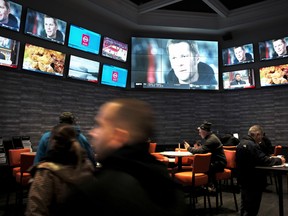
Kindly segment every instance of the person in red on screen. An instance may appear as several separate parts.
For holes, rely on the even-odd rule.
[[[168,74],[166,78],[166,83],[177,84],[183,84],[204,85],[217,85],[217,83],[213,69],[209,65],[205,63],[200,61],[198,46],[195,41],[188,40],[170,39],[167,43],[167,50],[172,70]]]
[[[234,52],[236,59],[235,57],[234,64],[235,64],[248,62],[253,60],[253,58],[251,54],[247,52],[246,51],[244,46],[236,46],[238,47],[234,47]]]
[[[41,35],[50,39],[60,42],[64,42],[64,36],[62,32],[58,29],[58,26],[57,19],[46,15],[44,15],[44,30]]]
[[[17,28],[19,27],[19,23],[17,19],[14,15],[10,13],[10,1],[4,0],[0,0],[0,25],[2,24],[6,26],[11,26],[9,27]]]
[[[286,42],[284,38],[280,38],[282,39],[278,39],[272,40],[273,48],[274,48],[274,52],[272,56],[274,58],[276,58],[286,56],[288,55],[288,47]]]
[[[184,147],[190,152],[194,154],[202,154],[210,152],[212,153],[210,168],[209,172],[210,182],[210,189],[215,191],[215,187],[214,176],[216,172],[222,172],[226,166],[227,162],[224,152],[223,147],[223,145],[220,140],[211,130],[212,123],[208,122],[209,121],[205,121],[197,128],[201,138],[205,140],[205,141],[202,145],[198,146],[191,147],[189,143],[185,141],[184,143]]]

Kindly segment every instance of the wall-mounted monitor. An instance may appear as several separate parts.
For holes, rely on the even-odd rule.
[[[270,86],[284,85],[288,84],[288,64],[282,64],[284,65],[280,65],[265,67],[263,67],[259,69],[260,75],[260,83],[261,87]]]
[[[27,11],[24,33],[46,40],[54,42],[61,44],[64,44],[66,32],[66,28],[67,24],[66,22],[57,18],[49,16],[49,15],[36,11],[28,8]]]
[[[103,39],[102,52],[102,56],[108,57],[113,59],[121,61],[126,62],[127,58],[128,48],[128,44],[112,39],[108,37],[104,37]]]
[[[244,70],[239,70],[235,71],[223,72],[222,76],[223,84],[223,89],[236,89],[251,88],[255,88],[255,83],[254,70],[252,69],[246,69]]]
[[[17,68],[18,64],[19,52],[20,42],[12,39],[0,36],[0,65],[3,66],[15,68]]]
[[[1,0],[0,3],[0,27],[6,28],[19,32],[21,21],[22,7],[23,6],[19,4],[12,1]]]
[[[65,54],[61,52],[49,49],[42,47],[29,44],[25,44],[25,48],[24,53],[22,69],[28,70],[36,72],[48,74],[52,75],[63,76],[64,67],[66,54]]]
[[[117,87],[126,88],[128,71],[127,69],[111,65],[105,64],[103,64],[101,76],[101,84]]]
[[[101,35],[97,33],[75,25],[70,25],[70,29],[68,41],[68,46],[70,47],[95,54],[99,54],[100,44],[101,39]]]
[[[222,54],[223,66],[227,66],[241,64],[247,63],[254,62],[254,58],[253,45],[252,43],[249,44],[241,45],[233,47],[222,49]]]
[[[278,38],[270,40],[265,41],[263,42],[259,42],[259,46],[260,60],[269,60],[273,59],[284,58],[288,57],[288,37],[284,37],[282,38]]]
[[[83,58],[77,56],[71,55],[70,58],[69,68],[68,73],[68,77],[81,80],[97,83],[98,83],[99,68],[100,64],[98,61],[91,60]]]
[[[218,90],[219,86],[218,77],[219,79],[218,54],[218,41],[212,41],[197,40],[175,39],[149,38],[132,37],[131,46],[131,88],[176,89],[190,89],[213,90]]]

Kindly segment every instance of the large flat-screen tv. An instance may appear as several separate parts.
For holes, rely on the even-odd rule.
[[[46,40],[54,42],[61,44],[64,44],[65,40],[67,22],[40,12],[28,8],[27,11],[24,33]]]
[[[247,63],[254,62],[254,58],[253,45],[252,43],[248,43],[250,44],[241,45],[233,47],[222,49],[222,54],[223,66],[227,66],[241,64]]]
[[[21,21],[22,7],[23,6],[19,4],[12,1],[1,0],[0,3],[0,27],[6,28],[19,32]]]
[[[240,89],[255,88],[255,83],[254,70],[252,69],[243,69],[245,70],[240,70],[225,72],[224,71],[222,75],[223,85],[223,89]]]
[[[101,76],[101,84],[106,85],[123,88],[126,88],[128,72],[128,70],[124,68],[118,67],[113,65],[103,64]]]
[[[0,65],[3,66],[15,68],[17,68],[18,64],[19,52],[20,42],[12,39],[0,36]]]
[[[68,46],[70,47],[95,54],[99,54],[100,44],[101,39],[101,35],[100,34],[75,25],[70,25],[70,28],[68,42]]]
[[[175,89],[184,89],[219,90],[219,80],[218,53],[218,41],[212,41],[197,40],[175,39],[150,38],[132,37],[131,46],[131,88]]]
[[[63,76],[65,60],[66,54],[65,54],[61,52],[30,44],[26,43],[25,45],[22,69],[28,70],[41,73],[59,76]]]
[[[118,41],[108,37],[104,37],[103,39],[102,52],[102,56],[108,57],[113,59],[121,61],[126,62],[127,58],[128,48],[128,44]]]
[[[284,85],[288,84],[288,64],[284,64],[282,65],[278,65],[266,67],[263,67],[259,69],[260,75],[260,83],[261,87],[270,86]]]
[[[100,64],[98,61],[91,60],[76,56],[72,55],[71,54],[70,59],[68,73],[68,77],[81,80],[97,83],[98,83],[99,68]]]
[[[261,42],[258,43],[259,45],[260,60],[268,60],[280,58],[284,58],[288,57],[288,37],[284,37],[282,38],[278,38]]]

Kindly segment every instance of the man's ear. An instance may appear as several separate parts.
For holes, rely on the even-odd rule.
[[[115,129],[115,135],[114,133],[115,139],[118,143],[128,143],[130,135],[130,133],[126,130],[118,128]]]

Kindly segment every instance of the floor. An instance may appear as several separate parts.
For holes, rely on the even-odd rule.
[[[260,209],[258,216],[275,215],[275,216],[279,215],[278,206],[278,196],[276,192],[276,188],[274,182],[273,184],[268,185],[265,191],[264,191]],[[235,206],[232,193],[227,191],[223,193],[223,204],[220,208],[216,209],[215,206],[215,197],[211,196],[212,211],[212,215],[223,216],[237,216],[241,214],[235,211]],[[15,196],[12,192],[12,196],[10,198],[10,204],[7,212],[5,202],[6,204],[6,195],[5,190],[1,187],[0,194],[0,216],[10,216],[14,215],[23,216],[23,210],[26,208],[24,204],[23,209],[16,208],[14,203],[15,201]],[[283,191],[284,215],[288,215],[288,205],[284,205],[288,203],[287,188],[287,175],[283,175]],[[199,198],[196,205],[196,210],[192,212],[194,216],[198,215],[199,216],[209,215],[208,209],[204,209],[203,200]],[[237,198],[239,209],[240,207],[240,195],[238,192]],[[23,203],[25,204],[25,199]]]

